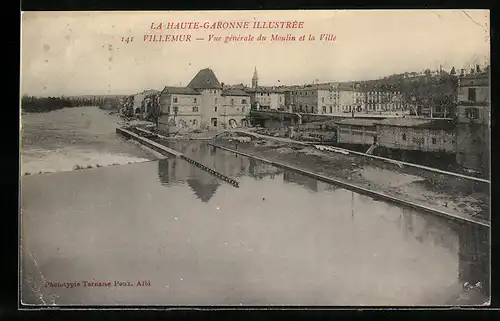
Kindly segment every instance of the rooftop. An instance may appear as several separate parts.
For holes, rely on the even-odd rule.
[[[248,96],[248,93],[240,89],[232,88],[228,88],[230,89],[225,89],[223,90],[221,95],[224,96]]]
[[[221,89],[222,87],[220,83],[212,70],[208,68],[207,68],[200,70],[187,86],[188,87],[194,89]]]
[[[167,86],[163,89],[162,93],[165,94],[170,94],[189,95],[201,95],[200,93],[193,89],[188,87],[177,87]]]
[[[347,119],[336,122],[340,125],[348,125],[367,126],[375,126],[378,121],[377,119],[367,119],[349,118],[351,119]]]
[[[414,118],[394,118],[390,119],[385,119],[378,122],[379,125],[383,126],[406,127],[421,128],[450,130],[455,128],[455,124],[452,120],[442,119],[436,119]]]
[[[284,89],[275,87],[261,86],[260,86],[256,88],[249,88],[245,89],[246,91],[251,93],[255,92],[270,93],[279,93],[284,92]]]

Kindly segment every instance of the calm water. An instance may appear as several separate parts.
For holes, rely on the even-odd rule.
[[[102,304],[235,305],[428,305],[455,304],[461,292],[460,282],[483,280],[489,271],[483,264],[487,240],[484,231],[454,225],[441,218],[404,209],[311,179],[198,143],[180,142],[173,146],[205,164],[238,180],[241,188],[236,188],[179,159],[170,158],[135,164],[22,177],[23,302],[35,304]],[[151,286],[113,287],[83,287],[83,280],[107,282],[129,281],[135,284],[146,279]],[[81,286],[72,289],[43,287],[44,282],[80,282]],[[96,151],[106,149],[97,143]]]

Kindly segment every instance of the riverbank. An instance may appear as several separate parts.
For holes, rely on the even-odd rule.
[[[422,169],[406,167],[401,168],[397,164],[375,159],[371,159],[350,153],[346,155],[341,153],[317,150],[314,146],[305,146],[301,143],[281,142],[271,139],[267,139],[242,133],[232,133],[214,139],[213,144],[238,150],[252,155],[299,168],[333,178],[343,182],[376,191],[411,202],[455,215],[467,218],[475,218],[490,221],[490,199],[489,184],[469,180],[426,171]],[[237,137],[250,137],[250,140],[238,141],[236,147]]]

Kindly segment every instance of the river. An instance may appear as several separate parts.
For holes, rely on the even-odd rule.
[[[119,126],[120,119],[107,111],[94,107],[78,107],[76,108],[67,108],[45,113],[29,113],[22,116],[22,126],[21,137],[22,141],[21,168],[21,174],[34,174],[73,170],[76,166],[83,167],[109,166],[115,164],[125,164],[157,159],[156,155],[122,140],[117,138],[115,134],[115,128]]]
[[[26,165],[42,164],[32,170],[47,169],[65,171],[84,160],[103,164],[123,160],[119,166],[38,175],[22,176],[22,302],[33,304],[162,305],[430,305],[457,304],[457,298],[466,297],[460,283],[484,280],[489,273],[489,264],[484,264],[488,240],[485,230],[455,225],[441,217],[420,213],[367,197],[315,180],[196,142],[171,143],[173,147],[240,182],[239,189],[222,181],[180,159],[172,158],[156,159],[145,150],[117,138],[114,132],[118,119],[101,110],[73,108],[40,115],[27,115],[39,121],[25,120],[24,155],[39,155],[38,163],[26,157]],[[73,288],[43,286],[48,282],[75,282]],[[111,287],[84,287],[86,281],[112,283]],[[480,295],[472,298],[464,304],[479,304],[488,299]],[[56,158],[61,160],[55,164],[47,164]],[[134,286],[120,286],[129,281]]]

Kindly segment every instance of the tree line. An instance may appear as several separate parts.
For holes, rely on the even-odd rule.
[[[101,106],[109,102],[109,99],[98,97],[85,98],[81,97],[43,97],[27,96],[23,96],[21,100],[21,109],[26,112],[46,112],[59,109],[66,108],[85,106]]]

